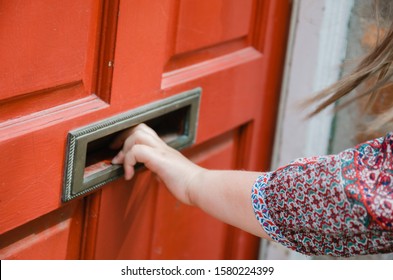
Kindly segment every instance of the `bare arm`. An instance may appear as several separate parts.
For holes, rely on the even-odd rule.
[[[112,162],[116,164],[123,164],[125,171],[125,178],[128,180],[132,178],[134,174],[134,165],[138,162],[144,163],[146,167],[158,175],[175,197],[184,203],[197,206],[209,214],[227,223],[258,236],[265,238],[269,238],[260,225],[254,214],[251,203],[251,189],[259,173],[242,171],[217,171],[204,169],[193,163],[186,158],[179,152],[166,145],[152,129],[142,124],[122,134],[113,144],[114,147],[121,147],[123,144],[123,148]]]
[[[191,194],[196,206],[213,216],[224,222],[232,225],[260,237],[270,239],[264,231],[255,216],[251,201],[251,189],[259,173],[255,172],[239,171],[224,171],[206,170],[206,172],[200,176],[194,186],[194,190]]]

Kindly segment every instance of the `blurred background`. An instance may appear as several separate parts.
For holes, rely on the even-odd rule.
[[[386,134],[388,126],[368,131],[368,124],[380,113],[387,109],[392,99],[392,87],[384,88],[383,96],[366,109],[367,97],[352,103],[343,109],[336,112],[337,103],[311,119],[306,118],[307,112],[300,107],[301,102],[338,80],[342,75],[351,70],[370,48],[372,48],[391,22],[391,1],[387,0],[376,1],[362,0],[298,0],[293,2],[291,29],[286,59],[285,74],[281,95],[279,119],[276,134],[272,165],[272,170],[299,157],[336,153],[362,142]],[[261,245],[260,259],[309,259],[309,258],[288,250],[279,245],[264,240]],[[393,254],[383,255],[358,257],[354,259],[393,259]]]

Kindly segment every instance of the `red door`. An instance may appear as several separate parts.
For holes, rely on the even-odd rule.
[[[219,169],[267,169],[269,165],[290,10],[290,0],[164,0],[158,1],[120,0],[82,1],[15,0],[0,2],[0,54],[2,63],[0,70],[0,259],[71,259],[84,258],[107,259],[218,259],[256,258],[258,250],[258,239],[222,223],[192,207],[177,202],[149,171],[141,169],[132,181],[116,180],[66,202],[62,201],[67,149],[67,134],[71,131],[198,87],[202,89],[195,144],[183,151],[189,158],[205,167]]]

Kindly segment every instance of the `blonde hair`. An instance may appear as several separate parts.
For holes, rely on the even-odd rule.
[[[385,34],[382,39],[378,40],[376,46],[363,58],[355,69],[350,73],[346,75],[336,83],[318,93],[316,96],[306,101],[304,105],[317,104],[317,107],[308,116],[312,116],[323,110],[328,106],[343,98],[344,96],[348,96],[349,99],[341,103],[336,109],[340,109],[357,99],[368,96],[368,107],[374,102],[385,87],[391,85],[391,79],[393,75],[393,20],[388,30]],[[375,126],[380,126],[393,119],[393,106],[376,118],[372,125]]]

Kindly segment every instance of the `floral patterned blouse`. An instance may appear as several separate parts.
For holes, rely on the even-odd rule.
[[[327,255],[347,257],[360,254],[369,254],[393,252],[393,133],[389,133],[384,137],[369,141],[335,155],[306,158],[299,159],[274,171],[262,174],[255,182],[252,192],[252,201],[256,216],[263,228],[270,236],[274,240],[289,248],[308,255]]]

